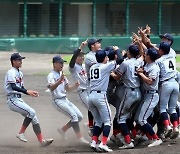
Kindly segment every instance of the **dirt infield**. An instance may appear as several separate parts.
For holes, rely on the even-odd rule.
[[[11,67],[9,59],[11,52],[1,52],[0,55],[1,66],[0,73],[0,81],[1,85],[0,92],[0,115],[1,119],[0,130],[0,154],[49,154],[72,153],[93,153],[89,146],[78,143],[75,135],[72,129],[68,131],[67,135],[68,141],[63,141],[57,131],[57,128],[62,127],[69,119],[65,116],[54,109],[51,103],[51,98],[49,93],[45,92],[47,83],[46,78],[52,67],[51,61],[53,56],[52,54],[46,54],[24,53],[21,54],[27,58],[23,62],[22,70],[24,74],[25,87],[28,89],[33,89],[39,91],[40,95],[38,98],[33,98],[29,96],[23,95],[23,99],[32,107],[36,110],[36,113],[40,123],[43,134],[45,138],[53,138],[54,142],[48,147],[43,148],[39,146],[39,144],[33,131],[31,126],[29,126],[26,132],[26,136],[29,142],[26,143],[20,142],[16,137],[21,125],[23,120],[22,116],[14,112],[10,111],[6,103],[6,98],[3,87],[4,83],[4,77],[7,70]],[[144,154],[148,153],[155,154],[175,154],[180,153],[180,139],[174,140],[166,140],[161,146],[149,148],[145,146],[140,146],[130,150],[124,150],[118,151],[118,146],[114,145],[110,142],[109,145],[115,151],[112,153],[133,154]],[[90,139],[87,134],[87,130],[84,126],[84,124],[87,120],[87,112],[83,105],[78,101],[76,92],[68,93],[68,98],[77,105],[83,114],[84,118],[80,125],[83,133],[86,139],[90,141]],[[67,76],[71,83],[72,81],[71,76]],[[111,107],[113,115],[114,115],[114,109],[115,108]],[[65,66],[66,71],[68,66]]]

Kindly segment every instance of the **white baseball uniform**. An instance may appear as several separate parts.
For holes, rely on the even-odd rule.
[[[176,67],[176,62],[175,58],[174,53],[171,49],[170,52],[171,53],[164,55],[163,55],[158,59],[156,61],[160,68],[160,83],[161,81],[160,90],[160,111],[161,113],[166,112],[167,106],[168,104],[168,109],[170,114],[175,113],[176,113],[176,104],[178,99],[179,89],[179,85],[176,80],[175,80],[177,76]]]
[[[154,62],[153,63],[147,64],[144,67],[144,74],[149,78],[153,79],[153,83],[150,85],[144,82],[143,83],[142,85],[143,89],[143,93],[144,95],[143,100],[141,104],[138,108],[138,112],[135,114],[138,114],[138,121],[141,126],[145,125],[147,123],[147,119],[152,113],[157,104],[158,104],[159,100],[158,88],[159,80],[159,74],[160,70],[158,65]]]
[[[21,93],[13,90],[10,84],[13,83],[17,86],[17,87],[22,88],[24,84],[23,79],[23,74],[20,70],[13,67],[6,73],[5,79],[4,88],[6,92],[7,96],[7,103],[9,107],[12,111],[17,112],[24,116],[29,118],[33,120],[31,121],[33,125],[39,123],[37,118],[36,115],[35,110],[29,106],[29,105],[25,103],[21,97]]]
[[[58,86],[55,90],[51,91],[52,97],[52,103],[55,108],[71,119],[71,122],[80,122],[82,120],[83,116],[79,109],[71,102],[67,99],[66,94],[65,86],[68,84],[68,81],[66,77],[65,77],[64,81],[59,85]],[[53,71],[50,72],[47,78],[48,82],[48,86],[53,84],[59,80],[61,78],[62,72],[57,72],[53,70]]]
[[[87,83],[87,74],[85,70],[85,68],[83,64],[82,65],[75,63],[75,64],[73,68],[69,67],[69,70],[74,80],[75,81],[79,81],[80,83],[79,87],[77,89],[78,95],[79,93],[79,98],[82,100],[80,101],[84,103],[83,104],[88,110],[88,95],[86,83]]]
[[[106,64],[98,63],[91,66],[90,71],[90,89],[91,91],[89,97],[89,109],[92,113],[95,121],[95,126],[97,126],[101,127],[102,125],[102,124],[111,126],[111,111],[109,105],[109,104],[107,101],[106,93],[109,81],[109,77],[111,72],[115,67],[116,63],[115,61],[110,61],[112,62],[107,62]]]

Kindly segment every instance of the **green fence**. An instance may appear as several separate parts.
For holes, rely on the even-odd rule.
[[[8,51],[14,49],[16,49],[20,52],[30,52],[49,53],[72,53],[75,48],[79,47],[80,43],[88,38],[79,38],[74,37],[68,38],[70,37],[66,38],[25,38],[5,39],[0,39],[0,50],[4,51]],[[131,42],[131,38],[129,37],[100,37],[103,39],[102,44],[102,48],[104,48],[107,46],[111,46],[115,45],[119,46],[122,49],[127,49],[127,47]],[[173,49],[177,51],[175,52],[180,52],[180,37],[178,36],[174,36],[174,40]],[[152,43],[157,43],[157,45],[160,41],[160,38],[156,36],[157,37],[151,37]],[[83,50],[86,52],[88,52],[88,48],[87,47]]]

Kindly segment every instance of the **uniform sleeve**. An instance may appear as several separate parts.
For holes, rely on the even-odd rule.
[[[127,68],[126,63],[126,61],[122,62],[120,66],[116,69],[116,72],[121,75],[125,73]]]
[[[158,76],[159,78],[159,67],[157,65],[156,69],[154,66],[153,68],[149,73],[149,78],[153,79],[154,81]]]
[[[86,65],[90,66],[90,67],[95,64],[98,63],[92,58],[89,57],[91,56],[87,56],[85,60]]]
[[[106,71],[110,71],[114,69],[115,69],[116,65],[116,61],[114,60],[109,62],[108,61]]]
[[[54,77],[52,73],[50,73],[47,78],[48,82],[48,85],[47,86],[51,85],[55,83],[55,81]]]
[[[7,74],[7,83],[16,83],[16,77],[15,72],[11,71],[8,71]]]
[[[73,68],[69,67],[69,71],[70,73],[74,73],[75,71],[75,65]]]
[[[66,85],[69,83],[67,78],[66,76],[64,80],[65,84]]]

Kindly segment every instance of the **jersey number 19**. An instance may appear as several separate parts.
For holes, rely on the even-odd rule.
[[[91,78],[92,79],[98,79],[100,75],[99,74],[99,69],[97,68],[95,69],[91,69],[91,74],[90,72]]]

